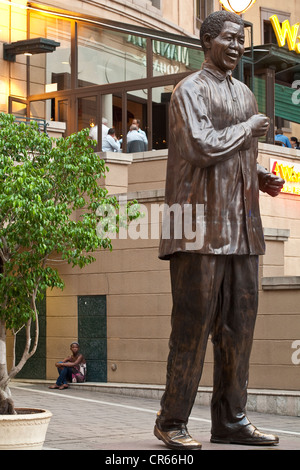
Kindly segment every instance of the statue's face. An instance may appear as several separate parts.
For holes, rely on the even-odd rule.
[[[244,43],[245,41],[244,28],[237,24],[229,22],[225,22],[221,33],[214,39],[210,38],[208,41],[209,45],[207,59],[224,72],[234,70],[238,63],[244,52]]]

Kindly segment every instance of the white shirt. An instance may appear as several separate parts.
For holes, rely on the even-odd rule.
[[[131,130],[133,131],[129,131],[127,135],[127,143],[138,140],[145,142],[146,144],[148,143],[146,135],[142,130],[142,132],[135,130]]]
[[[120,145],[119,141],[116,141],[112,136],[107,134],[102,141],[102,151],[105,152],[120,152]]]
[[[98,140],[98,125],[96,125],[90,128],[89,137],[93,140],[99,141]],[[102,140],[104,139],[107,134],[109,129],[106,125],[102,124]]]

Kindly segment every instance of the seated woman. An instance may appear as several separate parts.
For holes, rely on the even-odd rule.
[[[72,342],[70,346],[70,350],[72,351],[72,355],[66,358],[62,361],[56,363],[55,365],[58,369],[59,375],[55,385],[48,386],[51,389],[58,389],[60,390],[68,388],[68,382],[79,383],[85,382],[86,378],[86,361],[83,355],[79,351],[79,344],[76,342]]]

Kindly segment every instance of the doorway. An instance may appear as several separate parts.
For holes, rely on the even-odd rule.
[[[92,382],[107,382],[107,342],[106,295],[98,295],[94,296],[78,296],[78,341],[80,345],[80,350],[85,357],[87,362],[87,381]]]

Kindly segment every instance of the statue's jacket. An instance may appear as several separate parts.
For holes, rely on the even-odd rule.
[[[165,197],[165,214],[159,251],[159,258],[168,260],[172,254],[183,251],[220,255],[260,255],[264,253],[265,247],[259,204],[259,188],[267,171],[257,163],[258,151],[258,139],[253,137],[247,121],[250,117],[258,112],[256,99],[251,91],[246,85],[232,77],[231,73],[224,73],[205,62],[201,70],[189,76],[177,85],[172,95],[169,111],[169,145]]]

